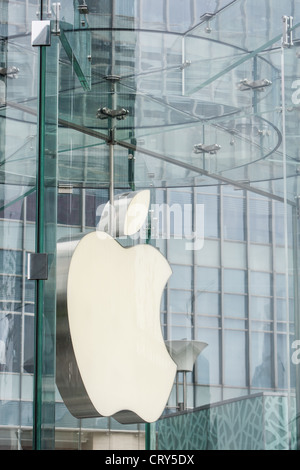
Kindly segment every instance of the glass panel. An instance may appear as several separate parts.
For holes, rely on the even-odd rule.
[[[243,241],[245,239],[244,216],[244,200],[242,199],[228,197],[224,197],[224,207],[223,211],[224,229],[224,235],[225,239],[235,240],[239,240]]]
[[[272,340],[272,336],[268,333],[252,333],[252,352],[251,356],[252,364],[252,383],[253,387],[271,388],[273,384],[273,359]]]
[[[268,244],[270,241],[270,217],[269,202],[264,200],[258,199],[256,200],[251,198],[249,206],[249,223],[250,227],[251,241],[259,243],[263,243]]]
[[[245,318],[247,315],[247,297],[246,297],[242,295],[236,295],[224,294],[223,302],[224,314],[225,316],[232,317],[238,317]]]
[[[196,339],[200,341],[206,342],[208,345],[199,356],[196,362],[196,368],[198,376],[198,383],[210,385],[215,385],[220,383],[220,354],[219,329],[214,329],[202,328],[198,330],[197,338]]]
[[[244,244],[238,243],[224,242],[223,247],[224,247],[223,254],[223,259],[224,267],[246,269],[246,245]]]
[[[271,277],[269,273],[259,272],[251,272],[250,274],[251,290],[252,294],[261,295],[271,295]]]
[[[228,293],[245,293],[246,289],[246,271],[228,269],[224,269],[224,291]]]
[[[246,386],[247,369],[246,368],[246,336],[244,332],[240,332],[231,330],[225,330],[224,341],[225,341],[224,350],[224,369],[225,381],[226,385],[233,386]]]
[[[249,248],[249,268],[258,271],[271,271],[272,267],[272,251],[271,247],[262,245],[257,245],[251,244]]]
[[[187,266],[171,265],[172,271],[172,275],[169,282],[169,286],[172,288],[191,289],[192,287],[192,271],[191,267]]]
[[[184,313],[191,313],[191,293],[189,292],[184,291],[170,290],[170,298],[169,303],[171,312]]]
[[[214,195],[198,194],[197,199],[197,203],[204,204],[204,218],[205,228],[204,226],[205,234],[205,238],[215,237],[219,238],[219,198]]]
[[[198,267],[197,270],[197,289],[201,290],[202,291],[219,291],[220,289],[220,272],[218,269],[212,268],[206,268]]]
[[[250,318],[255,319],[272,319],[272,300],[271,298],[251,296],[250,305]]]
[[[220,304],[219,306],[220,299],[219,301],[220,296],[219,295],[214,293],[198,292],[195,302],[196,302],[196,313],[198,313],[204,315],[219,315],[220,313]]]

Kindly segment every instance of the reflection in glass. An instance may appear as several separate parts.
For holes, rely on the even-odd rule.
[[[20,368],[20,348],[21,344],[20,340],[21,336],[21,316],[10,313],[5,314],[0,314],[0,367],[1,371],[6,372],[19,372]],[[0,379],[1,382],[1,376]]]
[[[267,244],[270,243],[271,237],[271,217],[270,213],[269,202],[260,199],[256,200],[251,198],[249,205],[249,222],[251,238],[251,241],[259,243],[263,243]]]
[[[245,218],[244,200],[242,199],[227,197],[227,195],[224,199],[223,213],[224,227],[224,238],[232,240],[239,240],[244,241],[245,237],[244,216]]]
[[[274,365],[273,360],[272,337],[271,333],[259,333],[253,332],[252,337],[251,353],[252,371],[252,386],[254,387],[271,388],[273,385],[273,369]]]
[[[172,271],[172,275],[169,282],[169,285],[171,288],[190,289],[192,288],[192,271],[191,267],[187,266],[173,265],[171,267]]]
[[[240,331],[229,330],[225,330],[224,341],[224,367],[225,381],[226,385],[231,386],[246,386],[247,369],[246,364],[246,336],[244,332]]]
[[[197,288],[202,291],[219,291],[220,289],[220,272],[218,269],[205,267],[207,268],[198,267],[197,270]]]
[[[271,289],[271,276],[269,273],[259,272],[251,272],[250,275],[250,280],[251,290],[252,294],[261,295],[270,295],[272,294]]]
[[[253,319],[265,320],[269,320],[273,319],[272,315],[273,313],[272,306],[273,308],[273,303],[271,298],[263,297],[259,297],[251,296],[250,307],[250,318]]]
[[[203,315],[213,315],[218,316],[220,313],[219,294],[203,292],[199,292],[197,293],[196,302],[196,313]]]
[[[245,296],[239,295],[224,294],[223,302],[224,314],[225,316],[232,317],[245,318],[247,315],[247,299]]]
[[[224,269],[224,291],[228,293],[240,293],[242,294],[246,292],[246,271],[228,269]]]

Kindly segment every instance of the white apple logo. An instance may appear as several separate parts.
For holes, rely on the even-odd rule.
[[[128,248],[123,247],[107,233],[100,231],[94,231],[73,242],[62,242],[58,247],[58,323],[57,384],[63,398],[71,413],[76,417],[113,416],[122,423],[149,422],[155,421],[161,416],[172,388],[176,372],[176,365],[171,358],[164,343],[160,323],[160,305],[162,292],[171,272],[169,264],[157,249],[149,245],[138,245]]]

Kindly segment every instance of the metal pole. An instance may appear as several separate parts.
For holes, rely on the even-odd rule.
[[[183,408],[184,410],[187,409],[187,392],[186,375],[186,371],[183,371]]]
[[[114,116],[109,119],[110,124],[110,128],[109,153],[109,170],[110,180],[109,187],[110,209],[110,223],[109,232],[111,236],[115,236],[115,232],[116,226],[115,228],[114,211],[114,152],[115,138],[116,120]],[[111,87],[111,104],[112,110],[116,110],[116,82],[112,76]]]

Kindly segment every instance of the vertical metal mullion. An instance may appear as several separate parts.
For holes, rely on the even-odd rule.
[[[298,243],[299,223],[297,209],[293,208],[293,254],[294,270],[293,268],[294,276],[294,311],[295,319],[294,317],[295,327],[295,338],[299,340],[300,334],[299,303],[299,276],[298,272],[299,268],[299,258],[298,260],[299,252]],[[295,363],[296,384],[295,388],[296,400],[296,438],[297,450],[300,450],[300,365]]]
[[[115,0],[111,0],[111,75],[114,75],[115,65],[115,36],[114,32],[115,20]]]
[[[224,269],[223,264],[224,242],[224,233],[223,226],[224,228],[223,213],[223,199],[224,197],[222,185],[219,185],[219,220],[220,242],[220,251],[219,255],[220,265],[220,325],[221,330],[220,335],[220,365],[221,369],[220,373],[221,391],[221,400],[223,400],[224,394],[224,311],[223,307],[224,293]]]
[[[170,9],[170,2],[169,0],[165,0],[164,4],[163,15],[164,15],[163,22],[166,26],[166,30],[169,31],[170,29],[169,13]]]
[[[166,310],[167,326],[166,331],[167,329],[167,336],[166,340],[171,340],[171,322],[169,304],[170,295],[169,290],[169,284],[168,282],[166,289]],[[169,207],[169,198],[168,189],[164,189],[164,208]],[[167,236],[165,239],[166,258],[168,261],[169,257],[169,239]],[[164,226],[166,219],[166,215],[165,213],[163,217],[162,228],[162,240],[164,236]]]
[[[272,257],[272,285],[273,319],[273,352],[274,350],[273,356],[274,360],[273,369],[273,381],[275,389],[277,389],[279,384],[278,383],[278,367],[276,362],[278,349],[277,344],[277,315],[276,292],[276,287],[277,283],[276,276],[276,267],[275,263],[276,255],[276,242],[274,234],[276,229],[275,226],[275,216],[274,218],[275,210],[275,201],[271,201],[271,235]]]
[[[181,43],[182,49],[182,60],[181,58],[182,66],[182,73],[181,71],[182,77],[182,96],[186,95],[185,94],[185,68],[184,66],[186,58],[185,51],[185,36],[183,36],[182,39],[182,45]]]
[[[289,423],[290,421],[290,413],[291,397],[290,393],[291,375],[289,355],[290,355],[290,334],[289,301],[289,276],[288,269],[289,271],[288,228],[288,218],[287,209],[288,205],[287,192],[287,153],[286,130],[286,106],[285,83],[285,76],[286,72],[285,65],[285,49],[282,41],[281,54],[281,88],[282,110],[282,144],[283,182],[284,204],[284,236],[285,258],[285,264],[286,262],[285,270],[286,304],[286,316],[287,328],[286,341],[287,379],[288,416]],[[289,440],[289,446],[291,442],[291,430],[288,428]]]
[[[39,46],[39,76],[38,107],[38,145],[36,185],[36,253],[44,253],[44,241],[45,237],[44,230],[44,159],[45,137],[45,86],[46,64],[46,53],[45,46]],[[35,329],[34,379],[34,409],[33,432],[33,447],[36,451],[41,449],[42,409],[42,380],[43,358],[43,319],[44,307],[43,303],[44,299],[44,280],[36,280],[36,287]],[[41,4],[40,19],[43,20],[43,0],[41,0]]]
[[[27,197],[25,197],[23,204],[23,219],[22,242],[22,296],[21,319],[21,333],[20,368],[19,393],[19,417],[18,440],[18,450],[21,450],[21,443],[22,421],[22,394],[23,376],[24,354],[25,328],[25,304],[26,300],[25,296],[26,290],[26,230],[27,208]]]
[[[197,317],[196,313],[197,309],[197,280],[196,257],[195,250],[192,250],[192,311],[192,334],[191,339],[195,341],[198,337],[197,332]],[[196,233],[197,227],[197,219],[196,221],[197,213],[196,207],[197,203],[197,195],[196,186],[192,186],[192,233]],[[196,388],[197,375],[196,368],[194,365],[192,378],[193,382],[193,407],[196,408],[196,393],[197,387]]]
[[[250,199],[248,190],[246,191],[245,198],[245,224],[246,246],[246,267],[247,279],[247,292],[244,293],[247,297],[247,318],[248,328],[246,329],[247,333],[246,354],[246,368],[247,366],[246,375],[246,385],[248,389],[248,393],[251,394],[251,388],[252,362],[251,357],[252,333],[250,313],[251,309],[251,292],[250,269],[250,223],[250,219],[249,215],[250,213],[249,206],[250,204],[249,199]]]

